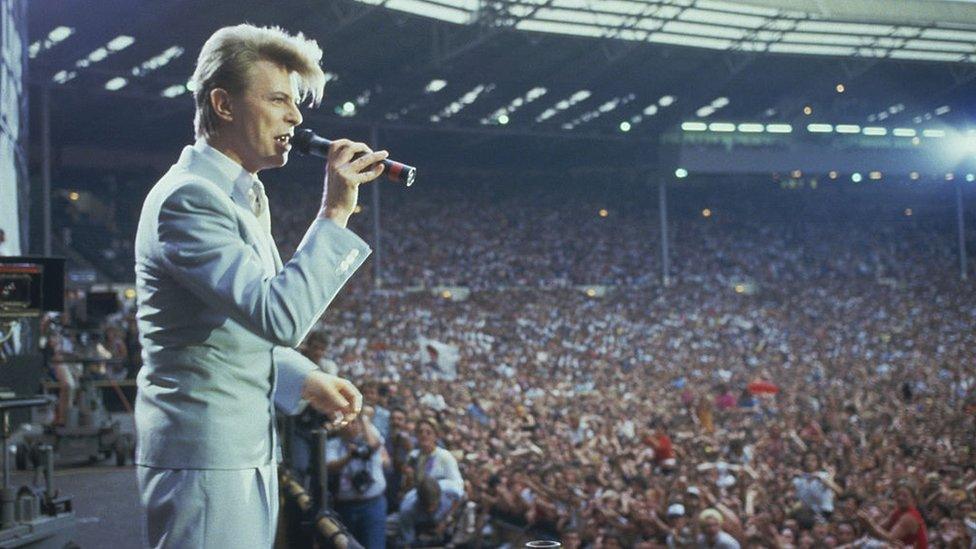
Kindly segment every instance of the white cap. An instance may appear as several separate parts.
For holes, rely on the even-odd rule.
[[[682,504],[678,503],[674,503],[669,506],[667,510],[667,516],[671,517],[672,516],[685,516],[685,508]]]

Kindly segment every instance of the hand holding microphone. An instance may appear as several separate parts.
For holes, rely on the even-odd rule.
[[[348,140],[339,140],[334,142],[316,135],[311,129],[300,129],[295,132],[291,142],[298,152],[307,155],[313,155],[329,159],[329,152],[333,143],[348,142]],[[391,160],[384,158],[381,165],[383,170],[379,173],[385,172],[389,179],[401,182],[409,187],[414,183],[416,175],[416,168]]]
[[[326,156],[327,160],[326,175],[324,179],[322,201],[318,217],[330,219],[339,225],[345,227],[358,202],[359,186],[375,179],[382,173],[383,167],[380,163],[389,154],[385,151],[372,152],[365,144],[344,139],[331,142]]]

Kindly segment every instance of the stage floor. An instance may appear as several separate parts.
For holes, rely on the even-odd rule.
[[[55,487],[61,494],[72,497],[77,523],[75,542],[82,548],[137,549],[141,547],[142,512],[139,502],[135,470],[134,466],[118,467],[114,465],[114,460],[108,460],[102,464],[79,468],[55,470]],[[30,483],[33,472],[15,472],[11,484],[15,487]]]

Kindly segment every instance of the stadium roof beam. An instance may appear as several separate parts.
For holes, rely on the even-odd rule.
[[[508,29],[654,43],[720,50],[858,58],[883,58],[952,63],[976,63],[976,11],[971,7],[948,6],[940,10],[926,11],[906,0],[894,0],[903,11],[891,10],[887,3],[884,10],[865,0],[823,0],[812,5],[798,0],[771,0],[733,3],[723,0],[606,0],[596,3],[583,0],[356,0],[390,8],[463,25],[478,24],[487,30],[476,39],[447,55],[449,59]],[[926,9],[933,5],[941,7],[950,2],[925,2]],[[855,9],[842,9],[847,5],[855,5]]]

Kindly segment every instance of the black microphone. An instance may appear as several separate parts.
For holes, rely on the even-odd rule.
[[[327,158],[332,141],[319,136],[309,129],[298,129],[290,141],[299,153],[311,155]],[[416,168],[388,159],[382,161],[384,172],[389,180],[402,182],[409,187],[414,183],[416,175]]]

